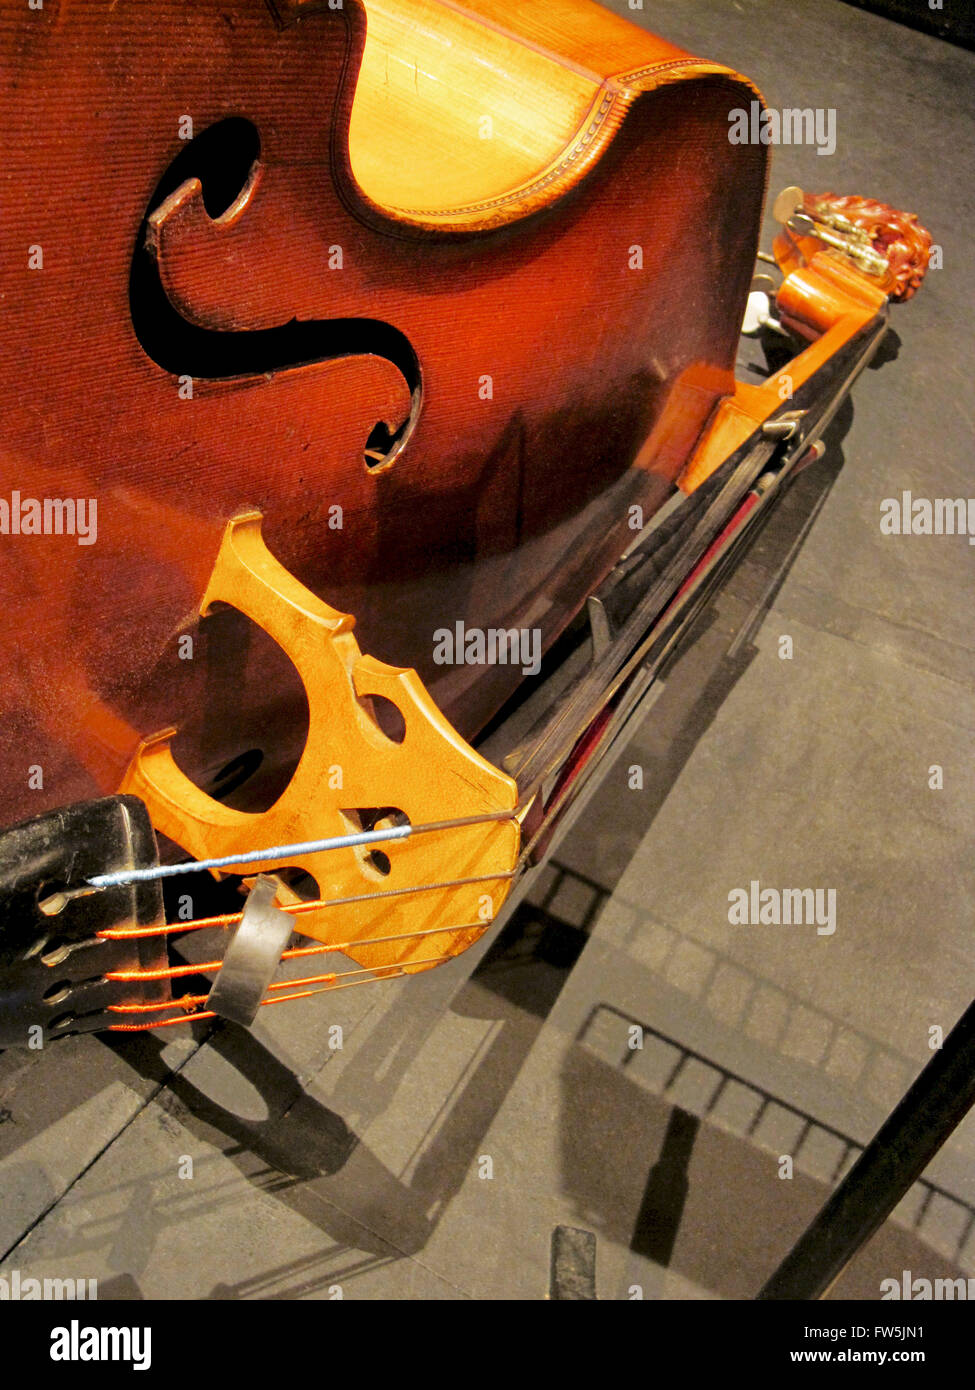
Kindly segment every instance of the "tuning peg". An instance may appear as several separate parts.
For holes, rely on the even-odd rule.
[[[771,306],[767,293],[761,289],[753,289],[749,295],[741,331],[744,335],[752,336],[758,333],[762,328],[766,328],[788,338],[788,332],[777,319],[771,316],[769,311]],[[756,277],[762,279],[768,277]]]
[[[890,268],[886,258],[875,250],[868,239],[855,227],[852,233],[832,230],[803,211],[796,211],[788,221],[788,229],[802,236],[811,236],[828,246],[840,251],[851,259],[863,273],[882,277]]]
[[[825,240],[822,227],[817,224],[814,219],[803,211],[797,209],[788,220],[787,224],[790,230],[805,236],[817,236]]]
[[[780,192],[773,203],[772,214],[774,219],[782,225],[786,225],[797,211],[802,208],[805,194],[799,186],[788,186]]]

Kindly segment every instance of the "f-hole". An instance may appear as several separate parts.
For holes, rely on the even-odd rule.
[[[362,445],[363,464],[370,472],[386,468],[401,454],[419,418],[422,390],[419,362],[407,337],[389,323],[364,317],[293,321],[274,328],[236,332],[213,330],[189,322],[171,304],[161,281],[155,258],[147,248],[148,218],[188,180],[199,179],[205,211],[214,220],[231,208],[259,173],[260,139],[256,126],[242,117],[229,117],[209,127],[187,143],[165,171],[148,202],[133,249],[129,288],[130,311],[135,335],[146,354],[167,372],[202,380],[253,377],[350,356],[380,356],[396,367],[406,382],[412,399],[409,413],[403,421],[378,421]]]

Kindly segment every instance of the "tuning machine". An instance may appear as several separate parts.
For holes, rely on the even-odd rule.
[[[779,193],[774,201],[772,209],[772,215],[776,222],[782,225],[787,225],[793,216],[803,208],[805,195],[801,187],[792,185],[785,188]]]
[[[790,337],[788,331],[771,313],[771,303],[775,290],[775,283],[769,275],[759,274],[753,278],[741,330],[742,334],[755,337],[762,329],[767,329],[784,337]]]
[[[827,207],[815,207],[798,186],[789,186],[778,195],[773,205],[773,218],[796,236],[812,237],[850,258],[864,274],[883,277],[889,270],[888,260],[875,250],[869,232],[838,212],[832,211]]]

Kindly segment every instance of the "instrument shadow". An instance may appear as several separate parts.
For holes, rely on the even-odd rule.
[[[597,910],[652,824],[684,766],[754,655],[748,637],[768,610],[796,555],[797,546],[843,465],[837,444],[848,429],[853,410],[847,402],[828,433],[832,447],[817,467],[798,475],[760,534],[761,556],[735,600],[743,615],[730,657],[727,625],[712,602],[682,643],[667,676],[667,704],[685,713],[646,786],[636,822],[600,858],[600,880],[587,910],[573,921],[556,901],[523,901],[501,919],[500,929],[453,963],[393,987],[381,1006],[367,1006],[341,1052],[309,1066],[285,1061],[277,1046],[229,1025],[215,1028],[203,1044],[239,1072],[262,1095],[268,1118],[251,1120],[209,1096],[183,1073],[162,1076],[159,1042],[103,1039],[139,1071],[161,1067],[158,1078],[180,1108],[180,1120],[203,1145],[213,1145],[235,1164],[243,1178],[311,1222],[336,1243],[316,1261],[279,1266],[274,1280],[302,1275],[301,1290],[337,1277],[331,1262],[345,1252],[365,1252],[376,1260],[398,1260],[422,1251],[483,1150],[485,1138],[510,1093],[587,940]],[[376,1122],[394,1120],[432,1047],[451,1017],[489,1022],[489,1038],[442,1097],[418,1146],[419,1155],[408,1176],[396,1172],[363,1137]],[[597,1209],[603,1199],[598,1191],[586,1192]],[[317,1263],[327,1263],[331,1272],[318,1278]],[[600,815],[598,791],[589,813]],[[620,1214],[603,1213],[611,1228]],[[226,1288],[213,1296],[236,1296]]]

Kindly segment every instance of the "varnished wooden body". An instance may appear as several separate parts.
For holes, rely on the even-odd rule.
[[[519,667],[434,666],[433,631],[448,625],[539,628],[548,646],[629,540],[627,505],[653,510],[675,481],[715,404],[733,389],[732,366],[764,192],[766,148],[729,144],[727,111],[755,95],[742,79],[655,41],[583,0],[524,3],[314,4],[47,1],[42,12],[5,2],[2,12],[0,275],[5,406],[0,426],[1,496],[97,498],[98,540],[89,548],[63,536],[0,536],[0,820],[9,821],[117,784],[139,734],[178,724],[177,757],[202,783],[242,749],[261,747],[270,770],[300,748],[302,695],[286,664],[231,617],[194,618],[229,516],[258,507],[270,549],[302,583],[357,619],[362,650],[420,672],[446,714],[466,736],[479,729],[522,677]],[[232,205],[212,221],[199,185],[184,184],[144,222],[161,179],[187,147],[180,124],[189,115],[196,135],[229,118],[246,118],[260,135],[260,159]],[[413,427],[391,463],[370,469],[363,452],[378,420],[394,427],[410,416]],[[154,320],[147,235],[167,300],[185,322]],[[492,81],[474,92],[465,77],[493,52]],[[179,659],[179,635],[195,636],[193,659]],[[464,38],[480,28],[481,47],[465,59]],[[28,789],[31,766],[43,767],[43,787]],[[416,102],[402,78],[414,63]]]

